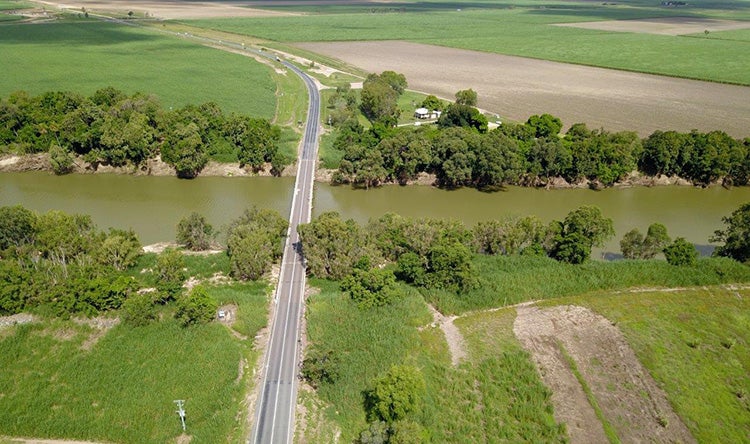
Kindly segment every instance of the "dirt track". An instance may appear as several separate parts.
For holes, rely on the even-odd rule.
[[[688,131],[695,128],[704,131],[720,129],[735,137],[750,137],[750,87],[728,85],[590,67],[397,41],[374,42],[299,43],[300,47],[333,57],[371,72],[393,70],[405,74],[410,88],[449,98],[458,90],[471,88],[478,92],[480,107],[515,121],[524,121],[532,114],[549,113],[560,117],[567,126],[577,122],[584,122],[591,128],[602,127],[609,130],[634,130],[644,136],[658,129]]]
[[[683,422],[674,412],[665,395],[639,361],[619,330],[605,318],[583,307],[563,306],[542,309],[532,306],[520,306],[517,310],[514,332],[524,347],[531,353],[545,383],[553,392],[552,399],[557,419],[566,424],[573,443],[607,442],[601,423],[587,399],[581,385],[568,364],[565,353],[569,355],[597,401],[603,415],[612,426],[622,442],[690,443],[695,441]]]

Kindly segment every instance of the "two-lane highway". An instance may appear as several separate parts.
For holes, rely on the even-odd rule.
[[[291,63],[283,62],[285,66],[303,79],[308,90],[309,105],[302,147],[299,156],[288,234],[285,245],[279,281],[275,297],[276,307],[263,374],[261,393],[256,409],[256,415],[250,443],[292,443],[294,429],[294,414],[296,403],[299,348],[299,326],[304,303],[305,267],[296,226],[310,221],[316,158],[318,142],[320,98],[317,87],[311,78]]]

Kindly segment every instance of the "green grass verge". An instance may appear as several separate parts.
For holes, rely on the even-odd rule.
[[[0,84],[0,96],[6,96],[14,91],[25,90],[34,95],[53,90],[71,90],[88,96],[99,88],[113,86],[128,93],[139,91],[157,95],[166,108],[215,101],[227,112],[238,112],[256,117],[272,118],[276,107],[275,86],[269,69],[250,58],[201,46],[195,43],[159,34],[151,30],[81,19],[48,24],[24,25],[9,25],[0,27],[0,51],[3,55],[3,80]]]
[[[589,307],[617,324],[640,360],[663,389],[676,412],[684,421],[698,442],[746,442],[750,433],[750,321],[750,290],[712,287],[665,292],[649,292],[593,295],[555,300],[553,304],[575,304]]]
[[[321,288],[321,293],[310,298],[307,311],[308,338],[314,346],[335,350],[339,357],[339,379],[335,384],[322,386],[317,393],[327,405],[326,417],[341,428],[340,442],[350,442],[366,427],[362,392],[369,388],[373,379],[384,372],[393,364],[408,364],[417,366],[425,377],[427,388],[423,410],[417,419],[429,432],[432,442],[450,443],[477,442],[516,442],[526,440],[541,442],[565,442],[564,427],[556,424],[553,418],[549,391],[542,385],[528,356],[512,337],[512,321],[503,327],[511,336],[500,336],[491,353],[480,355],[472,354],[472,359],[456,368],[452,368],[444,336],[439,328],[426,326],[432,320],[423,301],[416,292],[407,291],[404,299],[394,305],[371,310],[361,310],[340,292],[335,282],[313,280],[312,284]],[[476,336],[487,336],[476,330]],[[476,324],[468,321],[469,328]]]
[[[750,8],[747,2],[737,2],[729,11],[723,12],[719,9],[689,9],[649,8],[618,6],[555,4],[507,9],[485,8],[426,12],[422,11],[393,14],[371,14],[367,8],[358,13],[312,15],[255,19],[248,18],[190,21],[195,26],[219,29],[281,42],[375,40],[402,40],[534,58],[666,75],[750,85],[750,62],[746,56],[747,46],[736,41],[647,34],[600,31],[556,26],[552,24],[602,20],[648,18],[664,16],[719,17],[750,20]]]
[[[750,281],[750,267],[729,259],[719,258],[701,258],[695,266],[687,267],[672,266],[662,260],[636,261],[590,261],[582,265],[565,264],[546,257],[500,256],[475,256],[473,263],[477,270],[480,283],[478,288],[461,295],[432,290],[423,290],[425,298],[445,313],[460,313],[466,311],[514,304],[526,301],[576,295],[598,290],[617,290],[635,287],[681,287]]]

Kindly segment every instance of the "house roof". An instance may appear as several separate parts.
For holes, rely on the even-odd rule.
[[[425,108],[419,108],[415,110],[415,113],[420,114],[428,114],[429,112],[429,110]]]

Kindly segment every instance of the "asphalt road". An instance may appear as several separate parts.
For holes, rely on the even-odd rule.
[[[275,299],[276,307],[264,370],[260,399],[256,407],[256,416],[250,443],[292,443],[294,431],[294,415],[298,385],[299,327],[304,303],[305,267],[296,226],[310,221],[314,174],[318,142],[320,98],[318,90],[312,79],[292,64],[283,62],[285,66],[303,79],[308,90],[309,104],[302,149],[299,156],[292,206],[289,220],[290,224],[283,255],[281,271]]]

